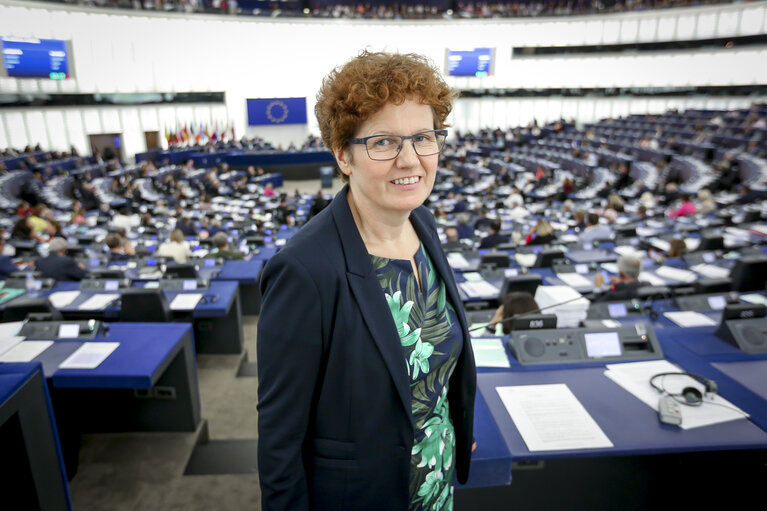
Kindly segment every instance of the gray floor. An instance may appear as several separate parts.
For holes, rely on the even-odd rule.
[[[128,510],[157,511],[199,511],[260,510],[260,495],[257,474],[183,475],[198,437],[198,433],[136,433],[132,434],[98,434],[83,436],[81,445],[79,471],[69,485],[75,511],[119,511]],[[206,420],[210,440],[255,439],[257,434],[257,378],[236,378],[242,356],[238,355],[197,355],[202,418]],[[255,361],[257,317],[244,316],[245,348],[249,361]],[[319,180],[286,182],[282,190],[291,193],[297,188],[303,193],[316,193],[320,186]],[[333,187],[325,191],[332,194],[340,188],[342,182],[336,179]]]

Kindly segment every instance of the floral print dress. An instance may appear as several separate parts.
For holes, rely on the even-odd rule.
[[[385,296],[398,332],[409,377],[412,397],[412,412],[416,430],[411,459],[409,496],[410,510],[453,510],[453,481],[455,454],[455,438],[447,401],[448,383],[462,348],[462,334],[454,308],[447,298],[445,286],[422,244],[415,256],[420,285],[416,280],[410,261],[371,256],[372,262]]]

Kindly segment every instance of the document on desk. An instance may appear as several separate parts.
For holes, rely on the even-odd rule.
[[[58,367],[62,369],[93,369],[97,367],[113,352],[119,347],[120,342],[86,342],[62,362]]]
[[[666,360],[614,364],[608,364],[604,374],[610,379],[653,409],[657,411],[660,397],[663,395],[650,385],[649,381],[654,375],[671,372],[684,372],[684,370]],[[718,394],[712,394],[705,397],[702,406],[681,406],[682,414],[681,429],[690,429],[748,417],[748,415]],[[696,387],[702,394],[705,390],[701,383],[687,376],[678,375],[659,377],[655,383],[670,393],[679,393],[684,387]]]
[[[695,282],[699,277],[693,272],[688,270],[670,267],[671,266],[661,266],[655,270],[655,274],[660,277],[672,281],[678,281],[688,283]]]
[[[80,292],[76,290],[72,291],[60,291],[51,293],[48,297],[52,305],[56,308],[61,308],[69,306],[80,294]]]
[[[560,280],[569,286],[573,288],[594,288],[594,282],[577,273],[558,273],[557,276]]]
[[[510,368],[510,363],[501,339],[497,338],[484,338],[478,337],[471,340],[475,361],[476,367],[485,367]]]
[[[695,311],[673,311],[671,312],[664,312],[664,316],[675,323],[679,326],[684,328],[704,326],[718,326],[717,322],[705,315]]]
[[[18,333],[25,322],[17,321],[19,322],[0,323],[0,355],[2,355],[9,350],[14,347],[25,339],[23,336],[19,336]]]
[[[514,257],[517,263],[525,267],[532,267],[535,263],[537,259],[537,254],[527,254],[517,253]]]
[[[171,310],[194,310],[197,305],[204,295],[201,293],[182,293],[175,296],[170,305]]]
[[[89,298],[78,307],[79,310],[101,310],[120,297],[119,293],[101,293],[93,295]]]
[[[461,270],[470,267],[470,265],[466,258],[461,254],[456,252],[452,252],[447,254],[448,263],[451,268]]]
[[[691,267],[691,269],[695,272],[705,277],[715,279],[723,278],[727,278],[730,273],[730,269],[721,267],[715,265],[709,264],[699,264]]]
[[[639,273],[638,280],[642,282],[649,284],[653,286],[665,286],[667,281],[650,272],[643,272],[645,271]]]
[[[740,299],[746,302],[754,304],[760,304],[767,305],[767,298],[763,295],[756,293],[750,293],[746,294],[740,295]]]
[[[497,298],[501,291],[495,286],[486,281],[482,280],[483,281],[463,282],[459,284],[462,290],[471,298],[483,298],[488,297]]]
[[[33,360],[50,347],[55,341],[24,341],[18,343],[0,356],[0,362],[29,362]]]
[[[565,384],[548,384],[499,387],[495,388],[530,452],[539,451],[608,448],[614,446],[608,438],[572,392]]]

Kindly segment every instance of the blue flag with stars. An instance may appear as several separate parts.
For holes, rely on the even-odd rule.
[[[264,125],[306,124],[307,120],[306,100],[305,96],[300,98],[269,98],[247,99],[248,126]]]

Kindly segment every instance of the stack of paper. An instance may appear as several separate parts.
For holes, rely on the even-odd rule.
[[[691,269],[697,273],[705,277],[714,279],[721,278],[727,278],[730,273],[730,269],[708,264],[699,264],[691,267]]]
[[[88,299],[79,306],[79,310],[99,310],[103,309],[112,302],[120,297],[120,295],[116,293],[103,293],[101,294],[95,294]]]
[[[588,279],[578,273],[558,273],[557,276],[559,279],[569,286],[573,288],[588,288],[590,289],[594,287],[594,283]]]
[[[536,291],[535,299],[537,304],[543,313],[552,314],[556,314],[557,318],[557,324],[559,328],[577,327],[586,317],[590,302],[570,286],[539,286]]]
[[[671,372],[684,372],[684,370],[665,360],[615,364],[609,364],[604,374],[610,379],[653,409],[657,411],[660,398],[664,396],[649,384],[650,380],[654,375]],[[689,429],[744,418],[749,416],[727,400],[715,394],[705,396],[702,406],[681,406],[682,412],[682,429]],[[667,392],[673,394],[679,393],[684,387],[696,387],[702,394],[704,390],[702,383],[687,376],[674,375],[657,378],[654,382]]]
[[[452,252],[447,254],[448,262],[451,268],[461,270],[469,267],[470,265],[466,258],[461,254],[456,252]]]
[[[656,275],[664,279],[671,281],[676,281],[688,283],[695,282],[698,278],[694,272],[687,270],[666,266],[662,266],[655,270]]]
[[[459,285],[469,298],[498,298],[500,294],[500,290],[496,287],[484,280],[479,281],[465,282],[459,284]]]

